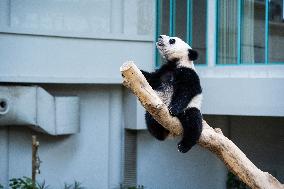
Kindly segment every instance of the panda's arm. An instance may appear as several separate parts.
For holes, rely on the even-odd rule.
[[[148,80],[150,80],[153,74],[149,72],[142,70],[140,70],[148,82]]]
[[[147,81],[150,85],[151,87],[155,89],[155,88],[159,86],[161,82],[160,79],[160,75],[157,71],[153,72],[150,73],[150,72],[145,71],[141,70],[142,74],[143,74]]]
[[[192,99],[194,97],[197,95],[202,93],[202,89],[201,87],[199,78],[195,71],[189,68],[179,68],[175,71],[174,78],[175,78],[173,88],[174,89],[171,102],[169,106],[169,110],[171,114],[175,116],[176,115],[184,110],[188,105]]]
[[[161,84],[161,76],[167,72],[175,70],[175,64],[168,62],[168,63],[163,65],[158,69],[157,69],[153,72],[149,72],[142,70],[141,71],[142,73],[145,77],[147,81],[151,86],[154,89],[160,86]]]

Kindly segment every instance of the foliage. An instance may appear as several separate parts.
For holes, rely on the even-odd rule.
[[[126,189],[144,189],[144,186],[142,185],[138,185],[138,186],[129,187]]]
[[[49,189],[49,185],[46,185],[45,181],[41,182],[43,183],[37,183],[37,185],[38,189]]]
[[[250,189],[246,184],[241,181],[238,177],[233,174],[234,173],[229,172],[227,176],[227,189]]]
[[[32,179],[28,177],[24,177],[22,178],[14,178],[10,179],[10,181],[9,185],[11,189],[48,189],[49,187],[50,186],[46,185],[45,181],[41,183],[36,183],[35,188],[33,188]],[[1,189],[1,186],[0,188]]]
[[[65,182],[64,187],[64,189],[84,189],[84,187],[82,187],[80,182],[76,181],[74,181],[74,184],[66,184]]]
[[[125,186],[121,185],[120,189],[144,189],[146,188],[142,185],[134,186]]]
[[[13,189],[33,189],[33,186],[32,179],[27,177],[22,177],[24,178],[14,178],[10,179],[10,181],[9,186]],[[37,189],[37,187],[35,188]]]
[[[11,189],[33,189],[32,186],[32,179],[28,177],[23,177],[21,178],[14,178],[10,179],[9,185]],[[64,189],[84,189],[86,188],[81,185],[83,184],[77,181],[73,181],[75,182],[73,184],[69,184],[65,183],[64,185]],[[44,181],[41,183],[36,183],[35,189],[50,189],[49,185],[46,185],[46,182]],[[121,189],[144,189],[146,188],[142,185],[132,186],[125,186],[121,185],[120,188]],[[237,188],[232,187],[229,189],[249,189],[247,188]],[[0,184],[0,189],[4,189],[4,186]],[[233,174],[230,176],[234,176]],[[228,175],[229,177],[229,174]],[[228,180],[229,182],[229,179]]]
[[[9,185],[11,189],[50,189],[49,185],[46,185],[45,181],[41,183],[38,183],[37,181],[35,188],[33,188],[32,181],[32,179],[28,177],[23,177],[21,178],[14,178],[10,179]],[[73,184],[69,184],[65,183],[63,188],[66,189],[84,189],[84,188],[80,182],[76,181],[75,180]],[[4,188],[0,183],[0,189],[4,189]]]

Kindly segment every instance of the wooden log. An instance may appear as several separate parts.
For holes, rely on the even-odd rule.
[[[35,189],[36,175],[36,159],[37,143],[37,139],[35,135],[33,135],[32,138],[32,188]]]
[[[246,156],[233,142],[223,135],[221,129],[214,129],[207,124],[206,121],[203,121],[203,129],[198,144],[214,153],[222,160],[229,170],[239,177],[246,184],[253,189],[284,189],[284,187],[278,180],[268,173],[262,171],[255,166]],[[130,89],[138,98],[141,103],[144,107],[154,118],[157,121],[163,126],[170,131],[173,136],[182,135],[182,128],[181,124],[177,118],[171,116],[166,105],[162,102],[155,92],[151,87],[141,72],[132,61],[128,61],[122,65],[120,69],[123,79],[123,85]]]
[[[36,135],[32,135],[32,188],[35,189],[36,187],[36,174],[38,170],[39,166],[37,160],[37,155],[39,144],[38,140],[37,142],[37,137]]]

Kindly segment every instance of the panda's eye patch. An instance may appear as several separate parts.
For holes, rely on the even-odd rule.
[[[169,42],[170,44],[174,44],[175,43],[175,39],[170,39]]]

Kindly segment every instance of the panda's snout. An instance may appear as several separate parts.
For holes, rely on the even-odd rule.
[[[164,43],[162,41],[158,41],[157,44],[159,46],[164,46]]]
[[[157,45],[160,46],[164,46],[163,39],[162,35],[161,34],[158,38],[158,40]]]

